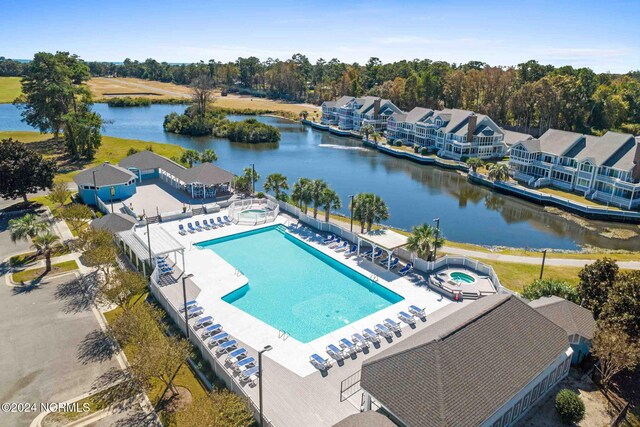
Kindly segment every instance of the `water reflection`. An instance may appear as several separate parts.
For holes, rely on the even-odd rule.
[[[325,179],[340,195],[344,206],[340,212],[348,215],[348,195],[360,192],[374,192],[382,197],[389,205],[391,225],[407,229],[424,222],[432,223],[433,218],[439,217],[444,234],[451,240],[483,244],[535,248],[577,249],[581,244],[614,249],[640,249],[640,239],[617,240],[604,237],[600,233],[612,227],[638,231],[636,225],[622,225],[580,220],[585,227],[530,203],[509,196],[493,193],[486,188],[470,184],[461,173],[417,164],[404,159],[397,159],[363,147],[359,141],[314,130],[297,123],[271,117],[256,117],[259,121],[280,127],[282,138],[279,144],[241,144],[218,138],[193,138],[165,133],[162,128],[163,116],[173,111],[181,112],[185,107],[173,105],[156,105],[146,108],[110,108],[104,104],[96,104],[95,109],[107,120],[112,122],[105,130],[106,135],[175,144],[199,150],[212,147],[218,154],[220,166],[240,174],[250,163],[254,163],[262,178],[256,187],[261,188],[263,179],[270,173],[279,172],[287,176],[291,183],[301,176]],[[11,104],[0,105],[0,129],[31,130],[20,119],[19,111]],[[243,116],[231,116],[231,120],[241,120]]]

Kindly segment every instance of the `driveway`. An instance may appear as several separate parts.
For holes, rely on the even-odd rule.
[[[92,305],[79,288],[78,281],[71,275],[42,281],[37,287],[23,288],[12,288],[5,285],[3,279],[0,288],[0,379],[0,402],[20,402],[37,403],[38,409],[35,413],[0,413],[0,426],[27,426],[38,414],[40,403],[64,402],[90,390],[95,379],[110,368],[118,366],[113,350],[105,338],[91,309]]]

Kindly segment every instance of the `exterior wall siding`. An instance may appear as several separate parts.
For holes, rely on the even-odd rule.
[[[135,183],[127,185],[122,184],[114,186],[115,190],[115,195],[111,198],[111,186],[99,187],[98,192],[98,197],[102,200],[106,202],[110,201],[111,199],[116,200],[123,200],[130,197],[136,193],[136,186]],[[91,205],[95,205],[95,190],[86,188],[79,187],[79,195],[84,204]]]

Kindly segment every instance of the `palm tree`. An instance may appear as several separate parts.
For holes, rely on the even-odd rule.
[[[324,192],[328,187],[327,183],[323,180],[319,179],[315,179],[310,182],[309,189],[309,196],[313,205],[313,213],[314,219],[317,218],[318,207],[323,203],[323,198]]]
[[[477,172],[477,168],[484,166],[484,161],[478,158],[473,157],[466,160],[466,164],[472,169],[474,173]]]
[[[366,124],[360,128],[360,133],[364,135],[366,141],[367,140],[368,142],[369,136],[370,134],[375,133],[375,129],[373,125],[369,124]]]
[[[304,213],[306,214],[308,209],[308,205],[311,201],[310,192],[310,185],[311,181],[307,178],[299,178],[297,182],[294,185],[292,191],[291,196],[294,202],[298,204],[302,208]]]
[[[32,239],[39,234],[48,230],[49,226],[46,222],[40,220],[37,214],[26,214],[19,218],[9,220],[8,225],[9,225],[10,235],[12,242],[16,242],[19,240],[26,240],[30,238]]]
[[[341,207],[341,200],[338,194],[333,190],[329,188],[325,188],[323,192],[322,198],[322,202],[324,206],[325,212],[325,221],[329,222],[331,210],[340,209]]]
[[[274,173],[269,175],[268,175],[263,186],[263,187],[266,192],[273,191],[276,199],[280,200],[281,194],[281,190],[285,189],[286,190],[290,188],[287,181],[287,177],[279,173]]]
[[[187,149],[181,156],[180,161],[183,163],[188,163],[189,167],[193,167],[194,162],[200,161],[200,155],[197,151],[192,149]]]
[[[53,248],[53,244],[59,240],[60,238],[56,235],[48,231],[43,234],[38,235],[33,238],[33,247],[40,253],[44,254],[46,262],[46,266],[45,273],[51,271],[51,256]]]
[[[205,149],[201,155],[200,156],[200,162],[205,163],[211,163],[219,159],[217,155],[213,149]]]
[[[389,218],[388,207],[382,198],[372,193],[359,193],[354,199],[354,204],[353,208],[354,214],[354,218],[361,222],[361,232],[363,232],[365,225],[368,231],[370,231],[374,224]]]
[[[375,131],[374,131],[371,136],[375,144],[377,144],[379,137],[380,139],[381,134]]]
[[[365,224],[365,214],[364,216],[365,208],[365,199],[366,193],[358,193],[353,199],[350,203],[349,208],[353,213],[352,215],[354,220],[359,221],[361,228],[360,232],[363,233]]]
[[[308,111],[304,110],[303,109],[300,113],[300,117],[301,116],[303,120],[306,120],[308,116]]]
[[[433,251],[433,249],[442,247],[444,240],[439,234],[439,232],[435,226],[424,224],[413,228],[412,232],[407,241],[407,248],[411,251],[415,252],[419,258],[422,258],[427,260],[431,260]]]
[[[509,178],[509,171],[508,166],[504,163],[496,163],[489,166],[488,177],[494,181],[507,181]]]
[[[258,172],[252,167],[245,167],[243,171],[243,176],[242,176],[250,186],[252,192],[255,190],[254,187],[255,182],[259,180],[260,176]]]

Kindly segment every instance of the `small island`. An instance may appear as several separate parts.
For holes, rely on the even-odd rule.
[[[235,122],[226,118],[226,112],[220,109],[210,108],[213,100],[213,84],[207,76],[200,76],[191,83],[193,104],[187,108],[183,114],[172,113],[165,116],[163,127],[166,132],[192,136],[206,136],[227,137],[231,142],[252,143],[277,143],[280,139],[280,132],[278,128],[260,122],[254,118],[250,118],[243,121]]]

